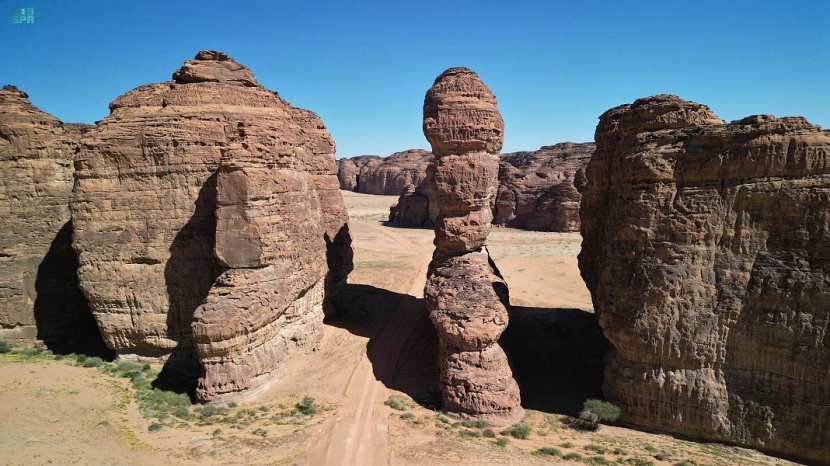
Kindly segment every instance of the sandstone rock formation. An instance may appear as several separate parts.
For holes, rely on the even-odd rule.
[[[501,154],[499,162],[498,189],[492,205],[494,224],[530,230],[551,231],[579,231],[579,207],[581,196],[580,192],[585,183],[584,169],[594,149],[594,143],[568,143],[542,147],[538,151]],[[430,226],[435,222],[438,212],[428,177],[419,185],[405,188],[396,204],[390,206],[390,221],[413,226]]]
[[[350,191],[359,192],[358,186],[359,178],[361,171],[366,166],[376,166],[382,163],[382,157],[375,155],[363,155],[358,157],[337,159],[338,171],[338,177],[340,189]]]
[[[611,345],[604,377],[604,392],[611,401],[620,405],[624,421],[704,439],[730,442],[823,463],[830,463],[830,252],[830,135],[801,118],[756,115],[726,124],[704,106],[663,94],[611,109],[601,116],[596,133],[597,149],[587,168],[588,182],[581,207],[583,248],[578,260],[602,328]]]
[[[281,371],[284,353],[292,348],[313,345],[321,335],[324,295],[344,283],[352,264],[347,218],[338,188],[333,142],[317,115],[294,107],[258,84],[249,70],[221,52],[203,51],[173,74],[173,81],[141,86],[117,98],[110,106],[112,113],[82,138],[83,148],[76,163],[77,179],[72,211],[76,227],[73,244],[80,260],[79,280],[107,344],[123,357],[133,356],[187,360],[196,353],[204,369],[196,394],[202,401],[222,401],[248,396]]]
[[[72,224],[70,218],[69,204],[73,183],[73,158],[79,136],[86,126],[64,124],[54,117],[32,106],[27,95],[13,86],[4,86],[0,93],[0,170],[4,182],[0,186],[0,210],[4,228],[0,229],[0,338],[16,346],[33,344],[35,340],[42,340],[48,348],[60,353],[79,351],[96,354],[105,349],[86,302],[77,285],[77,260],[71,248]]]
[[[338,159],[338,176],[341,188],[365,194],[386,195],[400,195],[408,185],[416,186],[425,179],[427,167],[434,159],[431,153],[420,149],[411,149],[406,151],[398,152],[384,158],[373,156],[361,156],[350,159]]]
[[[503,124],[494,95],[475,73],[465,68],[450,68],[439,76],[425,95],[423,129],[437,159],[430,180],[439,212],[435,224],[435,251],[427,273],[425,301],[440,341],[440,386],[444,410],[457,417],[486,419],[495,423],[507,424],[517,421],[523,415],[518,388],[504,352],[497,342],[508,323],[507,307],[509,303],[507,286],[490,258],[485,246],[492,216],[490,204],[497,188],[498,152],[502,145]]]
[[[554,231],[561,232],[580,231],[579,210],[582,190],[586,182],[584,170],[594,150],[594,143],[575,143],[568,142],[549,146],[544,146],[537,151],[501,154],[500,159],[499,188],[495,199],[493,223],[501,225],[529,230]]]

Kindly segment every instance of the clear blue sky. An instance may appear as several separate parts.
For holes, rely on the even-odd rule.
[[[13,83],[28,93],[35,105],[67,122],[93,122],[107,115],[109,101],[140,84],[169,80],[173,71],[200,49],[222,50],[252,69],[261,84],[276,91],[294,105],[318,112],[337,142],[338,157],[372,154],[384,155],[409,148],[429,148],[421,132],[422,98],[436,76],[450,66],[465,66],[479,73],[496,94],[506,125],[504,151],[530,150],[560,141],[591,141],[598,116],[608,108],[652,94],[670,93],[709,105],[720,117],[730,121],[750,114],[801,115],[825,128],[830,127],[830,0],[794,0],[520,1],[395,0],[377,1],[136,1],[0,0],[0,43],[3,55],[0,83]],[[34,7],[35,25],[11,24],[12,8]]]

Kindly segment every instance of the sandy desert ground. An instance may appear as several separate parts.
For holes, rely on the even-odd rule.
[[[385,225],[389,205],[397,199],[391,196],[373,196],[344,192],[354,238],[355,270],[338,302],[344,314],[327,322],[325,336],[313,351],[289,358],[286,376],[272,384],[259,398],[239,406],[220,408],[218,413],[189,406],[158,419],[146,417],[147,409],[136,402],[136,391],[127,379],[106,374],[99,368],[81,367],[70,358],[55,360],[47,355],[14,353],[0,356],[0,464],[142,465],[147,464],[442,465],[617,464],[647,465],[704,464],[783,465],[793,463],[745,449],[702,443],[606,425],[596,432],[575,431],[563,423],[566,414],[574,414],[586,393],[598,394],[602,354],[592,342],[602,341],[593,331],[590,297],[579,276],[575,258],[582,240],[578,234],[542,233],[496,228],[491,235],[490,251],[511,289],[511,325],[501,342],[513,360],[527,410],[527,439],[500,434],[500,429],[457,423],[428,408],[435,402],[435,338],[421,301],[426,269],[432,252],[433,231]],[[304,397],[313,397],[316,414],[296,409]]]

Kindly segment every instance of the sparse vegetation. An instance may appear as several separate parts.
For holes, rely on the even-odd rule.
[[[297,411],[304,415],[311,416],[315,415],[318,411],[318,407],[313,397],[309,396],[304,396],[301,402],[297,403],[296,407]]]
[[[417,418],[417,417],[414,413],[408,412],[406,412],[400,415],[400,417],[401,419],[406,420],[413,420]]]
[[[496,436],[496,434],[493,429],[489,428],[482,430],[482,435],[487,438],[495,438]]]
[[[592,451],[598,454],[603,454],[607,452],[607,448],[594,444],[590,444],[585,446],[585,450]]]
[[[483,429],[491,426],[488,422],[481,420],[464,420],[460,422],[463,427],[472,428]]]
[[[8,343],[4,340],[0,340],[0,354],[5,354],[11,352],[12,350]]]
[[[500,437],[500,438],[496,440],[495,445],[503,448],[507,446],[509,442],[509,438],[505,437]]]
[[[99,357],[91,357],[89,358],[85,358],[85,360],[81,363],[79,364],[83,367],[88,368],[99,367],[105,364],[105,362]]]
[[[543,455],[550,456],[554,456],[558,457],[562,456],[562,453],[560,449],[553,447],[543,447],[537,451],[538,454]]]
[[[163,426],[162,424],[156,422],[152,422],[148,427],[148,431],[153,432],[161,430]]]
[[[405,411],[406,407],[403,401],[400,397],[394,395],[390,395],[386,401],[385,404],[393,409],[401,411]]]
[[[459,431],[459,435],[463,438],[478,438],[482,437],[482,435],[481,431],[464,429],[464,430]]]
[[[626,458],[626,463],[633,466],[654,466],[653,462],[645,460],[638,458],[628,458],[627,460]]]
[[[581,461],[583,457],[582,455],[578,453],[573,452],[571,453],[566,454],[562,457],[564,460],[575,461]]]
[[[573,448],[574,444],[570,442],[565,442],[559,445],[562,447],[565,448]]]
[[[501,432],[502,435],[508,435],[518,439],[527,439],[531,431],[531,427],[527,424],[523,422],[521,422]]]

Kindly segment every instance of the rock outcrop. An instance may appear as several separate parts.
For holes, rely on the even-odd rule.
[[[513,423],[522,417],[519,391],[506,356],[497,340],[508,324],[508,289],[485,247],[492,217],[490,203],[497,189],[498,152],[502,145],[503,124],[494,95],[475,73],[465,68],[450,68],[439,76],[425,95],[423,131],[436,157],[430,180],[439,212],[435,222],[435,251],[428,270],[424,295],[430,318],[437,330],[440,342],[440,386],[444,410],[457,417],[486,419],[497,424]]]
[[[584,170],[594,149],[594,143],[568,143],[542,147],[538,151],[501,154],[499,162],[498,189],[492,204],[494,224],[529,230],[566,232],[579,230],[579,208],[582,190],[586,181]],[[413,226],[430,226],[434,224],[438,211],[428,177],[419,185],[407,186],[401,194],[397,203],[390,207],[390,221]]]
[[[495,200],[493,223],[520,229],[563,232],[578,231],[580,226],[579,211],[582,190],[586,182],[584,170],[594,150],[594,143],[575,143],[568,142],[549,146],[545,146],[534,152],[521,152],[501,154],[500,159],[499,186]]]
[[[431,153],[420,149],[411,149],[406,151],[398,152],[384,158],[373,156],[361,156],[350,159],[338,159],[338,175],[341,189],[367,194],[382,195],[400,195],[408,185],[417,186],[426,178],[426,168],[434,159]]]
[[[830,135],[799,117],[752,116],[726,124],[703,105],[662,94],[612,109],[601,116],[596,133],[597,149],[588,166],[581,211],[583,244],[578,263],[592,296],[599,322],[611,346],[604,377],[604,391],[608,399],[621,407],[624,421],[698,438],[735,443],[821,463],[830,463],[830,196]]]
[[[80,260],[79,280],[107,344],[123,357],[143,357],[187,360],[197,354],[203,368],[196,396],[203,401],[225,401],[249,396],[281,372],[286,350],[312,346],[321,337],[324,296],[344,283],[352,264],[347,218],[338,188],[333,142],[321,120],[312,112],[292,107],[274,92],[261,87],[248,69],[221,52],[203,51],[173,74],[173,81],[141,86],[117,98],[110,106],[112,113],[82,138],[82,150],[77,159],[76,187],[72,208],[76,228],[73,244]]]
[[[340,189],[350,191],[359,192],[358,186],[360,178],[359,177],[364,167],[376,166],[382,163],[382,157],[375,155],[363,155],[358,157],[337,159],[338,171],[338,177]]]
[[[104,347],[86,301],[78,288],[77,270],[78,264],[71,246],[72,224],[70,217],[69,202],[73,185],[73,159],[78,139],[87,126],[67,124],[31,105],[27,95],[13,86],[4,86],[0,93],[0,172],[3,180],[0,190],[0,213],[4,222],[0,234],[0,338],[16,346],[29,345],[40,339],[52,350],[59,353],[80,351],[90,354],[100,354]]]

